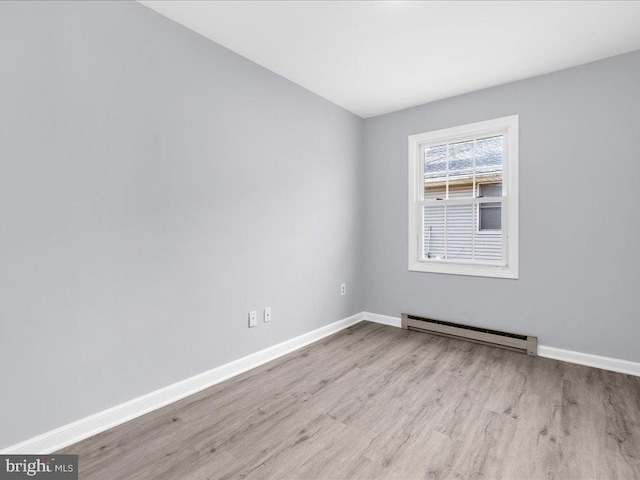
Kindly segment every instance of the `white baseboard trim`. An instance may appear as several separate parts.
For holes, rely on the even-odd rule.
[[[401,328],[401,318],[383,315],[367,312],[363,312],[364,320],[372,322],[391,326]]]
[[[109,429],[198,392],[223,381],[278,358],[358,323],[364,319],[362,312],[344,319],[231,362],[108,409],[2,450],[0,454],[49,454]]]
[[[587,366],[640,377],[640,362],[635,362],[614,358],[601,356],[540,345],[538,347],[538,356]]]
[[[567,362],[611,371],[640,377],[640,362],[635,362],[608,357],[601,356],[540,345],[538,345],[538,356]],[[363,312],[364,320],[401,328],[401,318],[377,314],[368,312]]]

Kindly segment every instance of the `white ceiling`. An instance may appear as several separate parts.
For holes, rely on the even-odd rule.
[[[444,2],[398,1],[345,2],[327,1],[145,1],[139,2],[152,9],[364,118],[381,114],[468,92],[546,73],[634,50],[640,49],[640,1],[525,2],[521,1],[452,1]]]

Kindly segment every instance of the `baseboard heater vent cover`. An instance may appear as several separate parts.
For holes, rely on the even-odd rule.
[[[502,348],[524,353],[533,356],[537,356],[537,337],[511,333],[439,320],[431,319],[404,313],[402,315],[402,328],[445,336]]]

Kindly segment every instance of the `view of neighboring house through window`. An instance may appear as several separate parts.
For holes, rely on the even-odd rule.
[[[417,135],[410,136],[410,270],[421,271],[509,277],[517,277],[517,116]]]

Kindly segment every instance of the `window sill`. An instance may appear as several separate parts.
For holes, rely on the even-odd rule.
[[[487,277],[513,279],[519,279],[518,270],[507,266],[482,265],[474,264],[449,263],[441,261],[411,261],[409,264],[409,271],[425,273],[435,273],[457,275]]]

